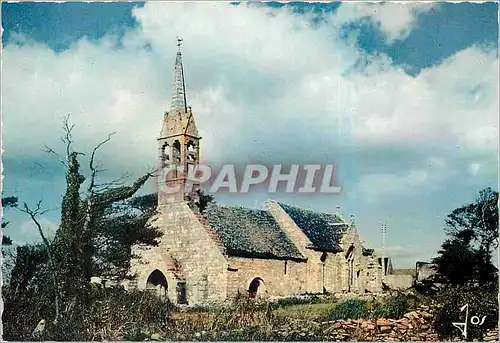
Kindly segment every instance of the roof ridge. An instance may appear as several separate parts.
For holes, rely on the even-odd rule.
[[[311,212],[317,214],[324,214],[333,216],[341,220],[341,218],[334,213],[330,212],[326,212],[313,210],[306,208],[294,205],[290,205],[282,202],[277,202],[280,206],[283,205],[297,209],[308,212]]]
[[[270,212],[266,209],[261,209],[257,208],[257,209],[244,206],[240,205],[236,205],[218,204],[210,204],[210,206],[224,208],[230,209],[233,208],[244,209],[249,211],[253,211]]]

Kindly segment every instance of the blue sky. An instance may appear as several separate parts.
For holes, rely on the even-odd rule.
[[[114,141],[102,154],[111,178],[125,170],[136,176],[155,164],[155,139],[160,127],[162,114],[169,104],[176,36],[183,36],[188,100],[192,104],[201,134],[204,157],[212,163],[305,163],[313,161],[337,164],[343,194],[306,197],[299,195],[254,193],[230,197],[222,194],[216,198],[223,203],[259,206],[269,197],[317,210],[333,211],[338,203],[346,214],[354,213],[367,245],[380,248],[380,220],[388,221],[387,247],[397,267],[413,267],[415,261],[430,258],[442,242],[444,217],[454,208],[473,199],[481,187],[498,185],[497,133],[498,9],[497,3],[383,4],[327,4],[301,3],[257,5],[237,4],[69,3],[2,3],[4,88],[3,92],[4,196],[18,195],[21,202],[34,203],[42,198],[46,208],[54,208],[45,219],[46,226],[53,229],[59,221],[58,207],[64,189],[63,168],[54,158],[40,151],[44,143],[60,149],[61,119],[69,112],[76,125],[77,148],[86,151],[109,131],[117,131]],[[19,242],[36,240],[36,232],[23,215],[11,209],[4,214],[12,221],[6,232]]]

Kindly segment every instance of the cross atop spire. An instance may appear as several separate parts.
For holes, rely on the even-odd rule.
[[[177,40],[177,46],[178,50],[176,55],[174,71],[174,76],[172,92],[171,110],[182,110],[187,112],[187,106],[184,76],[181,51],[182,39],[178,37]]]

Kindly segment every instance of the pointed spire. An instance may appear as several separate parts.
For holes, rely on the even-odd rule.
[[[171,110],[183,110],[187,113],[187,106],[184,75],[182,60],[181,49],[182,39],[177,37],[177,44],[178,50],[176,56],[174,71],[174,76],[172,92]]]

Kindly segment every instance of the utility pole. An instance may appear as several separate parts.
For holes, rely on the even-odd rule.
[[[382,266],[383,276],[386,276],[385,256],[385,240],[387,232],[387,227],[386,223],[382,221],[381,224],[382,243]]]

